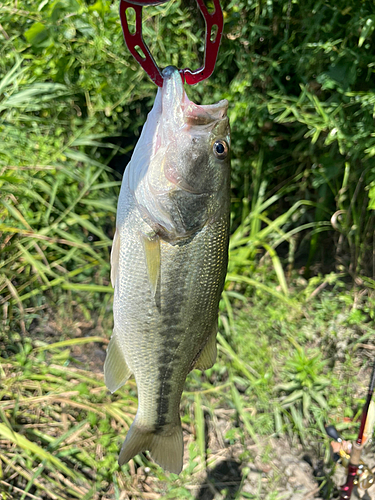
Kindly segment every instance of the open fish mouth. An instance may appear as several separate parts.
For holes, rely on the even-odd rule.
[[[226,100],[222,100],[215,104],[207,105],[198,105],[189,100],[185,91],[182,78],[177,68],[173,66],[169,66],[163,70],[164,85],[161,90],[161,110],[163,118],[174,117],[175,125],[181,124],[182,127],[184,124],[193,125],[208,125],[218,120],[222,119],[227,115],[228,103]]]

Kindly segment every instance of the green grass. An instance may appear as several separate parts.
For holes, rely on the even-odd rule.
[[[62,290],[70,292],[91,292],[91,297],[97,297],[103,292],[112,293],[108,277],[111,240],[106,227],[115,227],[116,197],[119,184],[106,164],[96,159],[99,141],[102,137],[92,133],[93,122],[87,121],[83,127],[73,127],[68,135],[63,130],[68,123],[64,115],[70,106],[71,93],[61,84],[24,84],[23,79],[24,70],[19,61],[3,78],[0,84],[4,92],[4,98],[0,100],[0,128],[2,135],[2,149],[0,153],[0,188],[2,194],[0,200],[0,305],[7,308],[3,311],[5,320],[17,320],[25,333],[27,318],[34,319],[24,311],[33,307],[34,313],[58,301]],[[81,301],[81,313],[87,316],[94,307],[77,295],[76,299]],[[107,161],[120,149],[101,141],[100,145],[112,151]]]
[[[206,474],[222,461],[233,457],[242,471],[229,498],[251,498],[240,491],[247,482],[246,469],[260,453],[264,464],[269,463],[274,439],[299,440],[305,449],[320,457],[327,443],[323,427],[324,422],[336,424],[348,435],[355,433],[359,422],[343,424],[343,417],[353,417],[364,400],[367,379],[363,370],[361,379],[356,375],[363,364],[363,353],[374,337],[373,325],[365,321],[367,304],[340,283],[330,290],[324,290],[309,302],[303,301],[300,308],[293,313],[293,321],[286,321],[291,309],[285,302],[254,288],[247,307],[239,307],[240,299],[230,298],[235,323],[229,324],[223,299],[220,326],[218,363],[203,374],[196,370],[189,375],[182,401],[181,412],[186,441],[184,470],[179,477],[164,472],[145,457],[139,456],[120,470],[117,464],[118,451],[137,408],[135,381],[131,380],[112,397],[104,386],[102,373],[88,370],[74,358],[74,348],[87,346],[92,351],[96,341],[105,346],[109,335],[72,338],[49,344],[44,341],[29,337],[18,338],[18,353],[1,359],[0,432],[3,498],[18,494],[28,499],[27,492],[38,498],[75,499],[120,498],[123,491],[141,498],[193,498],[205,481]],[[271,475],[267,482],[260,483],[258,491],[253,498],[272,498],[283,480]],[[306,288],[296,283],[290,290],[290,298],[300,301]],[[327,345],[327,336],[334,331],[337,337],[336,342]],[[215,488],[223,493],[227,486],[216,479]],[[363,316],[360,323],[353,313],[353,303]],[[338,338],[346,347],[340,352]]]

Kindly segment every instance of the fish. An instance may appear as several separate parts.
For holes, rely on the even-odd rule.
[[[212,105],[197,105],[187,97],[180,73],[174,66],[170,66],[163,70],[163,87],[159,88],[153,105],[123,177],[118,203],[115,234],[111,254],[111,279],[114,290],[114,326],[104,365],[105,384],[112,394],[134,373],[138,394],[138,409],[121,449],[118,460],[121,467],[140,452],[148,450],[152,459],[167,471],[179,474],[183,466],[183,437],[179,411],[181,397],[186,377],[193,368],[204,370],[212,367],[216,359],[216,338],[218,326],[218,308],[227,270],[230,214],[230,127],[227,115],[228,101],[224,100]]]

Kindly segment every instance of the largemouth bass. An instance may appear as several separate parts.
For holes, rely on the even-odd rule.
[[[141,451],[149,450],[154,461],[170,472],[180,473],[183,463],[183,440],[179,412],[180,399],[186,377],[193,368],[206,369],[215,363],[218,306],[226,275],[229,231],[230,134],[226,99],[214,105],[199,106],[190,101],[186,95],[181,77],[176,67],[168,67],[163,71],[164,85],[159,90],[131,159],[125,171],[118,203],[116,228],[111,257],[111,277],[114,288],[114,331],[108,348],[104,369],[106,385],[112,393],[124,384],[131,374],[135,375],[139,402],[136,417],[128,432],[119,456],[119,465],[124,464]]]

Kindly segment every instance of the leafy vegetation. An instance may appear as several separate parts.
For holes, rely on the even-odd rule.
[[[132,380],[112,397],[106,391],[101,373],[104,350],[110,336],[112,288],[109,283],[109,258],[121,175],[154,99],[155,88],[125,49],[116,2],[81,0],[57,1],[3,0],[0,8],[0,499],[51,499],[200,498],[234,498],[284,499],[286,480],[275,460],[279,444],[310,453],[314,460],[327,459],[328,444],[323,424],[332,422],[349,438],[358,428],[357,416],[363,400],[369,356],[374,349],[375,269],[373,261],[375,209],[374,65],[372,51],[375,40],[373,6],[369,0],[329,1],[222,1],[226,26],[215,73],[210,79],[188,90],[191,99],[208,104],[227,97],[232,130],[232,229],[228,275],[220,307],[218,363],[204,374],[193,372],[187,381],[182,410],[186,444],[186,464],[181,477],[166,474],[142,455],[119,470],[116,455],[136,408],[136,387]],[[193,2],[178,0],[146,9],[144,36],[160,66],[173,63],[179,67],[198,67],[202,56],[204,24]]]

